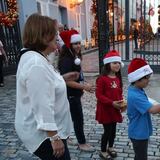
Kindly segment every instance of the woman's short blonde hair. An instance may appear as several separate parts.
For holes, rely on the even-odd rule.
[[[36,13],[29,16],[29,17],[26,22],[24,29],[23,38],[23,45],[26,49],[27,48],[38,51],[44,51],[47,47],[50,41],[52,41],[55,37],[57,33],[55,24],[56,25],[54,20],[46,16],[44,16],[40,15]]]

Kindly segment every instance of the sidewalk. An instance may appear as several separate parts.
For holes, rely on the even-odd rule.
[[[21,142],[18,138],[15,131],[14,127],[15,105],[16,92],[15,81],[15,75],[5,77],[5,87],[0,89],[0,110],[1,108],[0,117],[0,160],[37,160],[39,159],[33,156],[26,150]],[[69,146],[70,151],[72,160],[100,160],[98,153],[100,149],[100,144],[101,134],[103,133],[102,126],[98,124],[95,120],[95,115],[96,99],[94,94],[85,93],[82,100],[83,104],[84,120],[84,129],[87,141],[91,144],[96,147],[96,152],[92,153],[82,152],[78,149],[78,146]],[[127,126],[128,120],[126,114],[127,113],[123,113],[123,124],[118,124],[117,129],[117,134],[115,142],[115,146],[118,152],[118,157],[114,160],[133,160],[134,155],[132,147],[127,135]],[[160,160],[160,150],[159,146],[160,138],[160,116],[157,114],[152,118],[154,127],[154,133],[150,140],[148,153],[149,155],[148,160]],[[86,80],[92,83],[95,83],[96,76],[98,75],[98,61],[96,52],[85,55],[83,58],[83,69],[85,73]],[[147,91],[150,97],[158,101],[160,96],[160,75],[154,75],[151,79],[151,83],[148,88]],[[128,83],[126,75],[123,77],[124,89],[124,93],[126,97]],[[75,136],[72,137],[75,138]]]

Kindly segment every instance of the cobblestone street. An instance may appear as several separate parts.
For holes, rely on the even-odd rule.
[[[16,92],[15,81],[15,75],[5,77],[5,87],[0,89],[0,129],[0,160],[33,160],[38,159],[33,156],[26,150],[21,142],[18,138],[15,131],[14,127],[15,105]],[[85,93],[82,100],[83,102],[84,120],[85,126],[84,124],[85,133],[87,141],[95,147],[96,151],[92,153],[82,152],[79,150],[77,145],[73,146],[69,146],[70,151],[72,160],[100,160],[99,156],[100,144],[101,135],[103,131],[102,126],[98,124],[95,120],[95,110],[96,102],[95,95],[91,94]],[[117,129],[117,136],[115,142],[115,147],[118,153],[118,157],[114,160],[133,160],[134,155],[132,147],[127,135],[127,124],[126,111],[123,115],[123,124],[118,124]],[[149,156],[149,160],[160,160],[160,116],[156,114],[153,118],[152,116],[154,128],[154,133],[149,143],[149,150],[148,152]],[[90,74],[86,74],[86,80],[94,84],[96,78],[96,74]],[[124,93],[126,96],[126,91],[128,83],[125,76],[123,80],[124,86]],[[154,82],[159,80],[159,76],[157,76],[157,79],[154,79]],[[97,71],[97,65],[93,70],[94,72]],[[87,62],[88,60],[85,56],[84,60]],[[72,137],[76,140],[74,134]],[[93,61],[90,65],[95,63]],[[156,88],[157,90],[160,88]]]

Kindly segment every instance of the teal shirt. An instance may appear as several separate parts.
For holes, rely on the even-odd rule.
[[[148,111],[152,106],[152,105],[149,101],[143,89],[141,89],[137,88],[132,85],[130,85],[128,89],[127,107],[127,114],[129,119],[129,123],[128,132],[129,138],[140,140],[148,139],[152,134],[152,124],[150,114]]]

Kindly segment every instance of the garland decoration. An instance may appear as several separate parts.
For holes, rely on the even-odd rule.
[[[7,5],[8,9],[7,13],[2,13],[4,12],[0,11],[0,25],[6,26],[8,27],[12,27],[16,22],[18,18],[18,12],[17,1],[15,0],[7,0]]]
[[[97,7],[96,0],[92,0],[92,4],[90,9],[92,14],[94,18],[94,19],[91,31],[91,37],[95,40],[95,44],[97,47],[98,43],[98,24],[97,11]]]
[[[97,9],[96,0],[92,0],[92,4],[91,9],[92,14],[95,15],[97,13]]]

